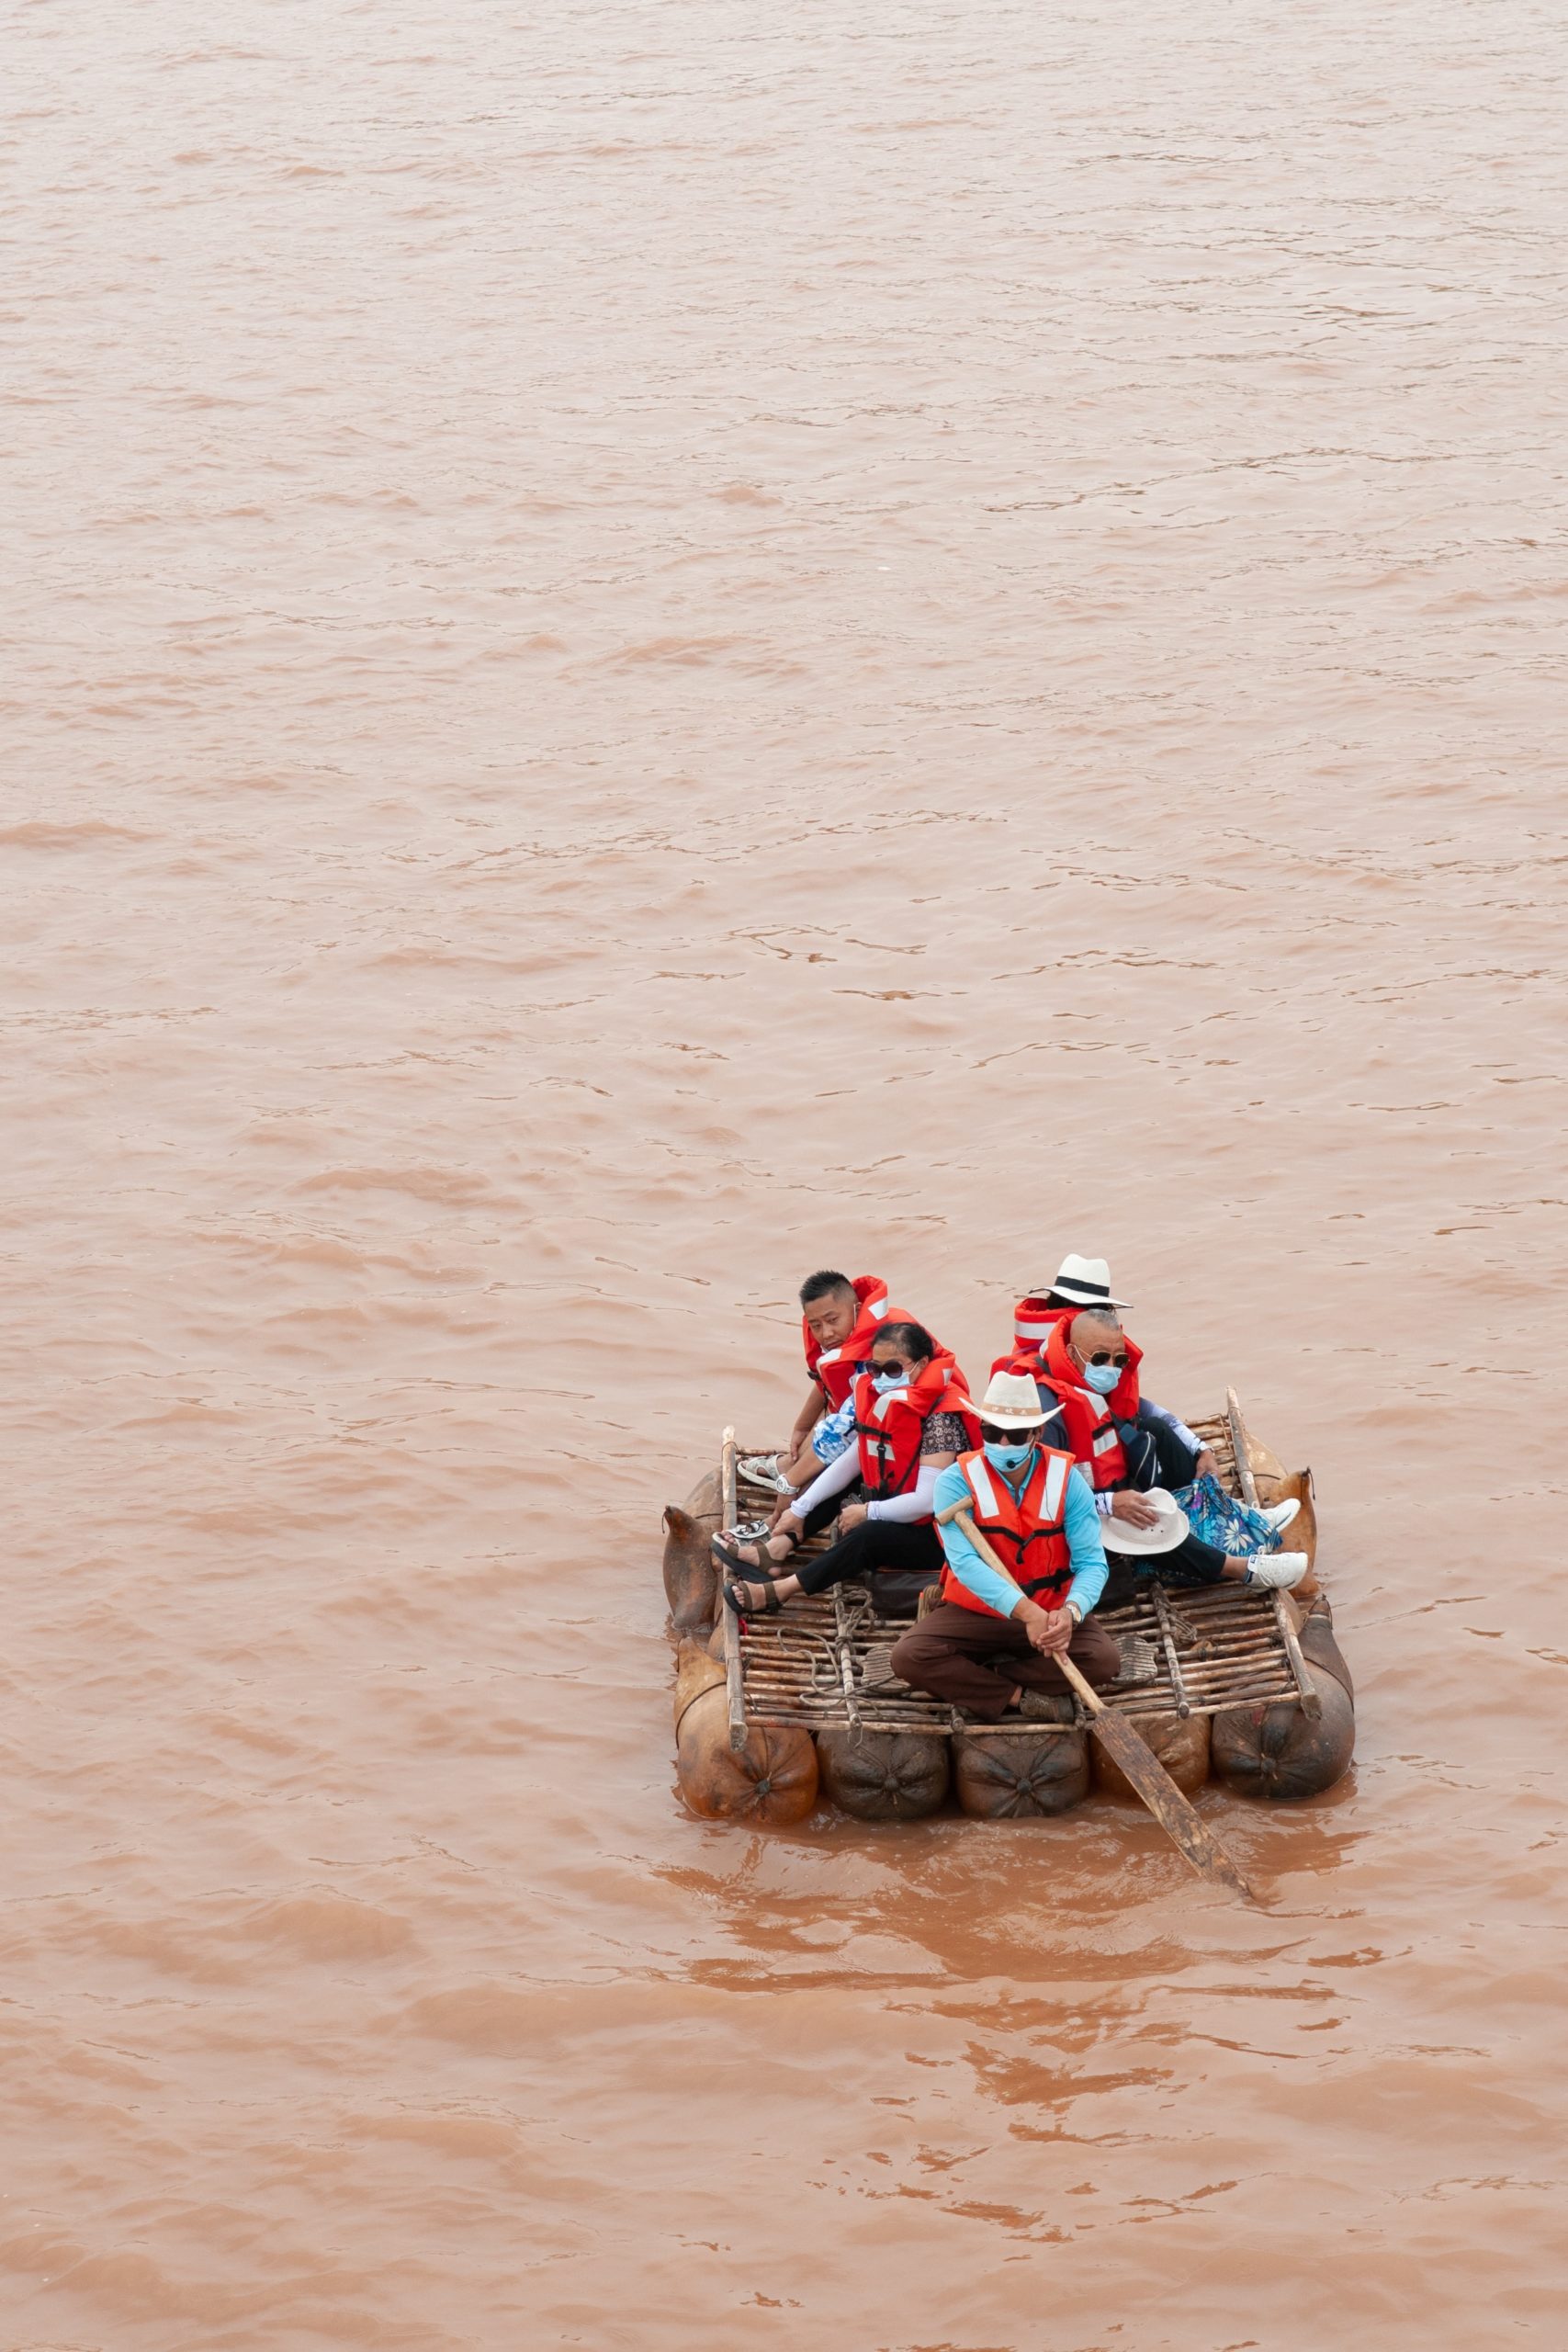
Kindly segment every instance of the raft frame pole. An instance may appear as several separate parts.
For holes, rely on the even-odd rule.
[[[1307,1720],[1321,1720],[1322,1698],[1309,1675],[1291,1612],[1286,1607],[1284,1594],[1276,1589],[1273,1597],[1276,1622],[1297,1689],[1303,1712]],[[1235,1389],[1227,1387],[1226,1407],[1238,1481],[1247,1506],[1256,1510],[1259,1506],[1245,1423]]]
[[[718,1613],[724,1627],[724,1652],[731,1752],[739,1753],[745,1747],[749,1733],[746,1712],[739,1623],[736,1611],[726,1604],[721,1589],[716,1597]],[[723,1526],[733,1529],[738,1521],[738,1444],[735,1426],[729,1425],[724,1429],[721,1455],[721,1507]]]
[[[1165,1655],[1179,1716],[1185,1720],[1191,1716],[1192,1704],[1184,1682],[1171,1620],[1171,1613],[1163,1588],[1156,1583],[1151,1595],[1160,1640]]]
[[[855,1743],[859,1745],[863,1727],[862,1721],[851,1656],[852,1631],[841,1585],[832,1588],[839,1666],[846,1709]]]

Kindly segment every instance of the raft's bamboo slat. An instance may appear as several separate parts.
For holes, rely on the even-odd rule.
[[[1190,1677],[1185,1687],[1190,1708],[1220,1690],[1229,1690],[1258,1680],[1275,1681],[1293,1695],[1287,1663],[1277,1650],[1233,1660],[1210,1662]],[[1169,1693],[1160,1685],[1162,1704],[1170,1705]]]
[[[1234,1706],[1280,1702],[1294,1705],[1298,1702],[1294,1690],[1283,1678],[1273,1675],[1222,1686],[1190,1694],[1190,1715],[1212,1714]],[[1111,1711],[1139,1717],[1173,1714],[1168,1693],[1134,1702],[1123,1702],[1109,1691],[1105,1695]]]
[[[1233,1644],[1215,1639],[1187,1649],[1180,1659],[1184,1685],[1195,1685],[1215,1673],[1242,1671],[1263,1660],[1271,1659],[1282,1671],[1287,1664],[1268,1594],[1253,1595],[1254,1605],[1263,1616],[1269,1637],[1263,1640],[1239,1640]]]
[[[1253,1688],[1278,1689],[1284,1696],[1295,1696],[1281,1661],[1275,1660],[1249,1662],[1244,1667],[1209,1673],[1188,1690],[1190,1708],[1196,1709]],[[1159,1690],[1156,1698],[1156,1710],[1170,1711],[1169,1692]],[[1128,1696],[1129,1704],[1135,1698],[1149,1699],[1147,1690]]]

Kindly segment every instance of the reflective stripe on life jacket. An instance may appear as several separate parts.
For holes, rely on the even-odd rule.
[[[994,1361],[992,1374],[1006,1371],[1040,1378],[1043,1371],[1043,1351],[1057,1321],[1079,1311],[1071,1306],[1050,1306],[1043,1296],[1032,1295],[1017,1302],[1014,1311],[1014,1343],[1010,1352]]]
[[[1026,1596],[1052,1611],[1062,1607],[1073,1576],[1070,1549],[1065,1530],[1066,1487],[1075,1466],[1070,1453],[1040,1447],[1021,1494],[991,1466],[983,1450],[963,1456],[959,1464],[973,1499],[972,1517],[1003,1566]],[[972,1592],[950,1565],[943,1564],[942,1599],[994,1617],[1003,1614]]]

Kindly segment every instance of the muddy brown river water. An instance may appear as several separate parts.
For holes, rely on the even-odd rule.
[[[0,2344],[31,2352],[1437,2352],[1564,2345],[1563,1308],[1564,24],[1528,0],[1112,6],[686,0],[584,9],[151,0],[109,12],[18,6],[6,28],[3,1015],[5,1556]],[[1359,1758],[1339,1790],[1294,1812],[1203,1799],[1269,1899],[1249,1913],[1199,1887],[1141,1815],[1100,1804],[1055,1825],[750,1832],[691,1820],[674,1795],[658,1520],[736,1420],[782,1434],[799,1397],[793,1287],[820,1261],[884,1273],[978,1373],[1004,1340],[1011,1298],[1071,1249],[1110,1256],[1158,1398],[1201,1412],[1235,1380],[1262,1436],[1319,1480],[1324,1570],[1359,1687]]]

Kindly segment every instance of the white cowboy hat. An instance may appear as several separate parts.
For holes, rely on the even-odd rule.
[[[1109,1515],[1100,1520],[1100,1533],[1107,1552],[1154,1555],[1176,1549],[1187,1537],[1190,1530],[1186,1515],[1169,1493],[1157,1487],[1147,1490],[1139,1498],[1160,1513],[1157,1524],[1145,1528]]]
[[[982,1420],[1000,1428],[1017,1430],[1036,1429],[1047,1419],[1035,1381],[1027,1374],[1005,1372],[995,1373],[976,1408]]]
[[[1120,1308],[1127,1307],[1132,1303],[1111,1297],[1109,1262],[1102,1259],[1089,1259],[1070,1252],[1064,1260],[1049,1289],[1081,1306]]]

